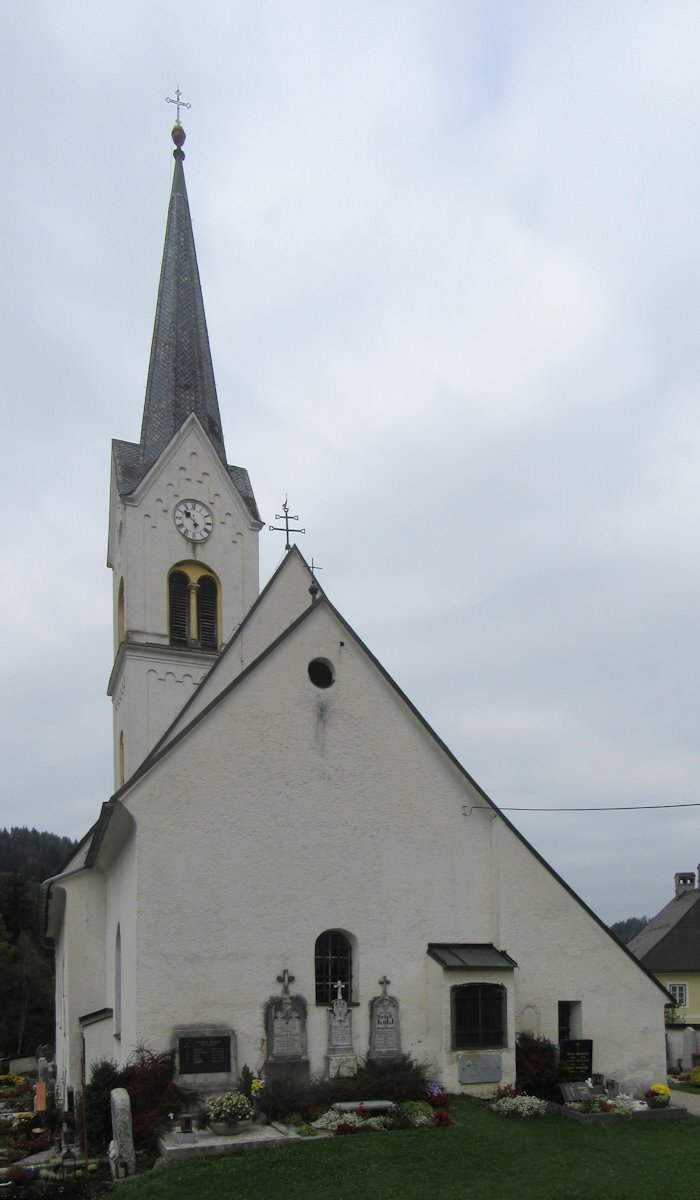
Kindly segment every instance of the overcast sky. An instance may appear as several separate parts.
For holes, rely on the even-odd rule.
[[[298,545],[321,566],[324,590],[482,787],[582,898],[606,921],[655,912],[673,895],[673,875],[700,862],[700,810],[698,804],[700,369],[700,6],[692,0],[222,0],[6,2],[1,6],[3,207],[3,554],[0,662],[3,773],[0,821],[82,837],[111,791],[111,586],[106,560],[110,438],[138,440],[172,165],[172,97],[178,82],[187,101],[185,168],[229,461],[248,467],[264,521],[273,522],[285,496],[307,530]],[[284,539],[261,533],[261,584],[280,561]],[[560,812],[597,806],[632,811]]]

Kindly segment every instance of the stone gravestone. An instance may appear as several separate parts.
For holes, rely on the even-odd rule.
[[[562,1042],[560,1048],[560,1062],[568,1068],[572,1080],[586,1080],[592,1075],[593,1051],[593,1042],[589,1039],[570,1039]]]
[[[130,1098],[125,1088],[116,1088],[110,1092],[113,1140],[110,1150],[110,1164],[113,1177],[118,1178],[121,1164],[120,1160],[126,1163],[126,1170],[129,1177],[135,1173],[135,1155],[133,1137]]]
[[[682,1039],[682,1063],[684,1071],[691,1071],[694,1065],[693,1056],[696,1052],[697,1048],[697,1037],[695,1029],[691,1027],[688,1027],[683,1030]]]
[[[336,997],[329,1012],[328,1049],[328,1070],[330,1078],[352,1076],[357,1072],[357,1061],[353,1047],[351,1023],[352,1015],[347,1003],[342,997],[342,989],[348,985],[339,980],[334,986],[336,990]]]
[[[397,998],[387,995],[387,988],[390,982],[385,975],[378,981],[383,988],[382,995],[373,998],[370,1003],[370,1044],[369,1057],[373,1059],[395,1057],[401,1055],[399,1016],[399,1004]]]
[[[295,980],[286,968],[278,979],[282,986],[282,994],[270,998],[265,1007],[265,1025],[267,1037],[267,1055],[265,1073],[267,1079],[289,1078],[302,1083],[308,1081],[309,1073],[306,1026],[307,1006],[303,997],[289,994],[289,984]]]

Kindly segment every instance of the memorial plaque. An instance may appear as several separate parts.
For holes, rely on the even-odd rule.
[[[401,1054],[399,1020],[399,1005],[396,998],[384,995],[371,1000],[370,1046],[370,1057],[395,1057]]]
[[[458,1082],[464,1084],[491,1083],[500,1083],[502,1078],[502,1054],[493,1052],[476,1052],[469,1054],[461,1054],[458,1059]]]
[[[227,1074],[231,1072],[231,1045],[229,1036],[193,1036],[178,1038],[179,1060],[179,1071],[180,1075],[201,1074]]]
[[[573,1080],[584,1080],[592,1076],[593,1048],[593,1042],[589,1039],[571,1039],[560,1042],[560,1063],[567,1067]]]
[[[562,1097],[565,1103],[577,1103],[589,1099],[592,1093],[585,1083],[573,1083],[563,1083],[559,1085]]]

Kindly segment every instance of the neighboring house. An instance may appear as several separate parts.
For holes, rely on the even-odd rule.
[[[675,897],[629,942],[629,948],[644,966],[652,973],[674,998],[673,1023],[700,1027],[700,888],[696,886],[696,873],[682,872],[675,875]]]
[[[113,702],[115,792],[60,874],[45,882],[46,932],[56,952],[56,1051],[59,1084],[80,1086],[81,1053],[88,1066],[102,1056],[123,1063],[138,1045],[175,1050],[178,1078],[202,1091],[230,1087],[243,1064],[272,1077],[352,1073],[360,1059],[408,1053],[426,1062],[450,1090],[485,1091],[514,1080],[516,1032],[593,1041],[593,1069],[637,1087],[665,1076],[664,990],[517,831],[460,765],[326,596],[295,546],[258,595],[258,512],[247,472],[227,463],[184,181],[181,126],[175,125],[175,163],[140,443],[114,442],[108,560],[114,574],[114,661],[108,690]]]

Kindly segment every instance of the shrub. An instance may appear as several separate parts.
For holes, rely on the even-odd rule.
[[[265,1086],[258,1094],[258,1102],[260,1111],[264,1113],[270,1121],[283,1120],[293,1113],[307,1113],[309,1109],[309,1085],[298,1083],[290,1079],[281,1078],[274,1080],[268,1080]]]
[[[516,1037],[516,1088],[520,1092],[546,1100],[561,1102],[559,1084],[569,1078],[568,1069],[559,1063],[558,1047],[547,1038],[534,1036],[530,1031],[522,1031]]]
[[[104,1060],[94,1063],[91,1068],[89,1082],[84,1089],[89,1145],[94,1152],[104,1152],[112,1138],[112,1127],[110,1094],[113,1088],[124,1087],[130,1095],[135,1149],[151,1150],[155,1147],[158,1129],[168,1112],[177,1111],[182,1105],[180,1092],[174,1081],[174,1057],[171,1052],[155,1053],[141,1046],[124,1069],[120,1070],[112,1061]]]
[[[112,1089],[121,1086],[119,1070],[114,1062],[106,1059],[91,1064],[90,1077],[83,1092],[82,1101],[85,1105],[89,1146],[96,1153],[104,1153],[112,1138],[112,1129],[110,1095]]]
[[[249,1099],[252,1099],[252,1083],[254,1076],[246,1064],[242,1068],[239,1080],[238,1090],[243,1096]]]
[[[693,1067],[689,1077],[689,1081],[691,1085],[700,1087],[700,1065]]]

